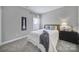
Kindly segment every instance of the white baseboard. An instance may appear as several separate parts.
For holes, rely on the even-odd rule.
[[[1,43],[0,46],[13,42],[17,40],[19,40],[23,38],[27,37],[27,35],[20,37],[7,41]]]

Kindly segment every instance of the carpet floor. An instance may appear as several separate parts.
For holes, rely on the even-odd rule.
[[[40,48],[39,50],[38,47],[33,45],[32,43],[28,42],[26,38],[22,38],[24,39],[18,40],[14,42],[9,43],[0,47],[0,52],[40,52]],[[58,47],[56,47],[58,52],[78,52],[79,50],[79,46],[66,41],[59,40],[57,46]]]
[[[59,40],[57,44],[57,48],[56,46],[58,52],[79,52],[79,45],[74,44],[66,41],[60,40]]]
[[[40,50],[30,42],[29,43],[25,37],[24,39],[18,40],[14,42],[4,45],[0,47],[0,52],[40,52]]]

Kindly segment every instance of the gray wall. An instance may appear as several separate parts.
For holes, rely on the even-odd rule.
[[[78,28],[78,19],[77,15],[78,11],[77,12],[77,7],[70,6],[66,7],[67,6],[60,8],[50,12],[43,14],[42,17],[41,22],[43,23],[41,25],[43,28],[44,24],[61,24],[61,20],[63,19],[67,19],[68,24],[72,26],[77,30]]]
[[[79,6],[78,8],[78,34],[79,32]]]
[[[19,37],[26,35],[33,29],[32,27],[33,19],[32,21],[33,17],[33,13],[32,13],[24,8],[20,7],[14,7],[8,6],[6,7],[2,7],[2,42],[8,41],[16,38]],[[22,16],[27,17],[27,30],[25,31],[21,31],[21,18]]]
[[[0,45],[1,43],[1,5],[0,7]]]

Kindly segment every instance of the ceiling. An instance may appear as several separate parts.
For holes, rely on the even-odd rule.
[[[46,13],[51,11],[62,7],[63,6],[24,6],[24,8],[26,8],[31,11],[35,13],[37,13],[41,14]]]

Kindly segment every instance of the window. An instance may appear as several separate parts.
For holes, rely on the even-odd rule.
[[[40,26],[40,18],[38,17],[34,17],[33,20],[33,30],[39,30]]]
[[[37,25],[38,23],[39,25],[39,18],[34,17],[33,20],[33,24]]]

